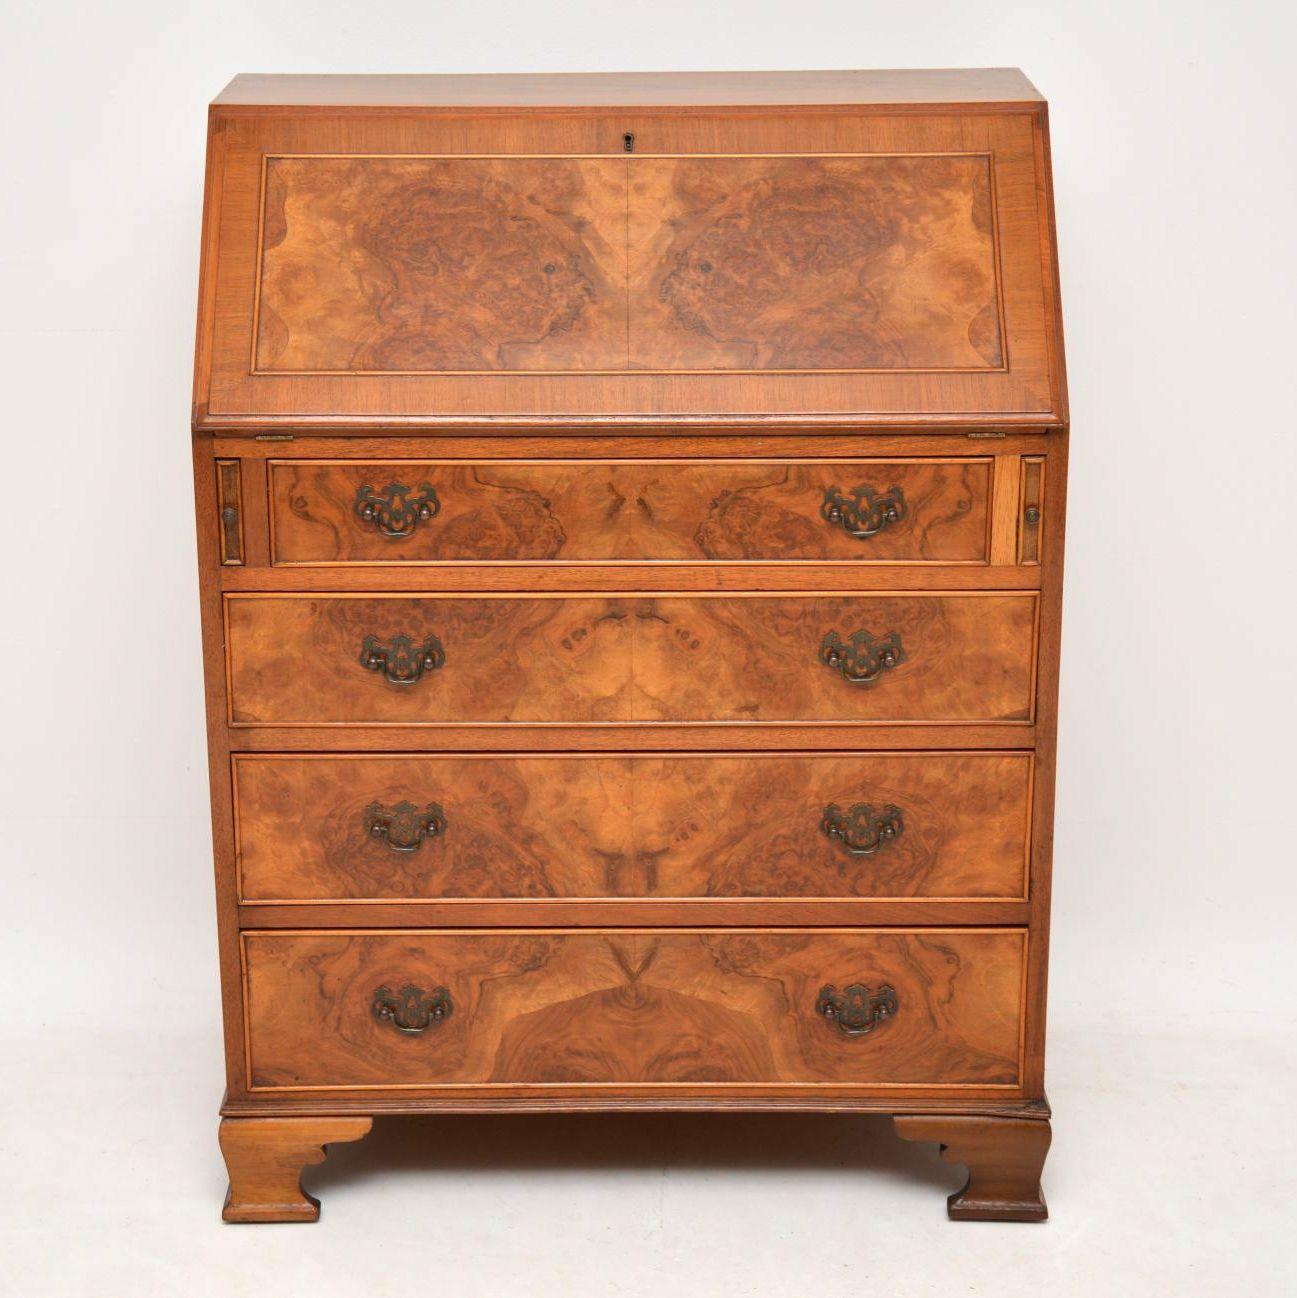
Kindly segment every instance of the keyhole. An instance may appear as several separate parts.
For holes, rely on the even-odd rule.
[[[623,136],[623,143],[624,151],[628,153],[633,152],[635,143],[635,135],[631,132],[626,132]]]

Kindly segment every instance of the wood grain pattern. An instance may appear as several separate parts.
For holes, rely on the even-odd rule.
[[[372,1120],[367,1117],[325,1117],[321,1118],[260,1118],[226,1119],[220,1123],[219,1139],[229,1176],[229,1188],[222,1215],[226,1222],[313,1222],[319,1219],[320,1203],[301,1189],[300,1178],[303,1167],[323,1162],[328,1144],[359,1141],[371,1130]]]
[[[195,416],[199,426],[400,431],[460,425],[509,433],[521,425],[703,425],[710,431],[751,423],[830,421],[837,428],[1058,425],[1063,409],[1052,292],[1052,250],[1039,198],[1044,166],[1041,105],[1006,113],[941,111],[734,114],[489,112],[463,114],[354,112],[217,116],[216,237],[207,250],[219,263],[205,281]],[[799,195],[797,207],[761,201],[769,178],[733,185],[732,203],[692,179],[678,195],[669,176],[714,162],[718,171],[769,168]],[[627,184],[674,194],[668,211],[630,210],[636,230],[627,241]],[[746,285],[717,294],[706,288],[703,261]],[[837,263],[857,261],[868,284],[857,299]],[[752,337],[742,329],[740,291],[753,298]],[[803,303],[797,330],[783,313],[785,298]],[[620,144],[628,130],[645,146],[627,157]],[[832,255],[807,260],[822,234]],[[982,218],[984,191],[994,200],[991,227]],[[514,249],[502,266],[494,261],[497,246]],[[950,159],[951,177],[925,159]],[[859,200],[865,219],[842,217]]]
[[[663,461],[641,463],[572,461],[555,464],[277,461],[270,465],[274,562],[281,564],[392,563],[467,561],[794,560],[912,563],[986,563],[990,485],[989,459],[920,461],[870,460],[827,463],[787,461],[774,463]],[[435,490],[440,512],[406,536],[388,537],[358,517],[354,503],[362,486],[382,492],[391,484]],[[904,514],[871,537],[856,538],[821,515],[827,491],[851,492],[868,486],[879,498],[897,488],[904,496]]]
[[[256,360],[256,370],[365,372],[600,369],[622,365],[626,337],[624,164],[592,159],[480,159],[283,157],[267,159]]]
[[[774,721],[1025,722],[1031,720],[1036,597],[1027,591],[1009,594],[704,597],[453,598],[232,595],[226,601],[232,720],[239,725],[317,723],[359,724]],[[905,659],[870,688],[852,684],[819,660],[821,644],[829,631],[847,637],[864,628],[876,637],[899,636]],[[446,663],[414,685],[393,685],[360,664],[360,649],[368,635],[389,642],[396,635],[440,640]]]
[[[1043,1166],[1052,1139],[1049,1119],[1025,1120],[975,1115],[903,1115],[893,1119],[898,1136],[909,1141],[940,1141],[942,1157],[949,1162],[966,1164],[969,1176],[964,1188],[948,1197],[948,1215],[955,1220],[1034,1222],[1047,1220],[1048,1214],[1040,1183]]]
[[[993,230],[993,200],[988,156],[923,156],[646,159],[629,166],[630,363],[635,368],[668,370],[757,370],[998,369],[1003,361]]]
[[[1020,511],[1018,503],[1021,468],[1021,457],[1007,454],[1000,454],[995,457],[992,490],[992,520],[990,546],[990,563],[997,567],[1011,565],[1016,561],[1016,548]]]
[[[823,1083],[839,1086],[1016,1086],[1019,1076],[1024,933],[1010,930],[740,931],[679,932],[275,933],[243,935],[249,1019],[249,1085],[255,1090],[330,1086],[549,1085]],[[900,1004],[897,1013],[863,1037],[848,1037],[815,1010],[822,985],[891,985]],[[404,1035],[370,1011],[376,987],[446,987],[454,1007],[448,1018],[418,1035]]]
[[[241,900],[496,898],[756,898],[841,897],[1024,898],[1031,776],[1029,754],[854,755],[478,757],[235,756]],[[903,830],[870,855],[853,856],[821,830],[827,805],[897,805],[903,814]],[[383,805],[436,803],[445,813],[446,830],[412,850],[399,850],[365,832],[365,809],[375,800]]]
[[[655,594],[669,583],[673,593],[816,592],[886,592],[903,585],[908,593],[1002,592],[1040,589],[1041,579],[1037,566],[992,567],[982,563],[936,564],[921,561],[907,564],[901,576],[894,561],[811,560],[699,561],[615,560],[611,562],[504,560],[471,562],[298,564],[227,569],[222,584],[227,593],[336,594],[405,594],[413,588],[469,595],[500,593],[569,594],[606,592],[613,585],[623,594]]]
[[[709,460],[741,463],[755,459],[816,460],[981,458],[997,454],[1045,455],[1059,443],[1055,432],[1039,428],[990,430],[933,427],[920,436],[908,428],[871,429],[868,434],[810,419],[771,425],[749,420],[741,439],[724,427],[699,426],[698,420],[667,428],[629,421],[614,432],[568,426],[562,421],[528,421],[485,441],[478,430],[440,429],[435,434],[396,426],[384,429],[301,429],[297,433],[269,431],[250,437],[245,426],[209,432],[220,456],[237,453],[246,460],[279,461],[294,455],[307,460],[391,460],[492,462],[617,461]]]
[[[1003,360],[988,156],[937,156],[665,159],[272,157],[266,163],[256,362],[257,371],[418,373],[529,370],[758,370],[999,369]]]
[[[894,898],[842,897],[792,897],[626,898],[477,899],[471,898],[281,901],[247,902],[237,906],[236,919],[244,929],[321,930],[368,928],[418,928],[422,929],[515,928],[527,922],[581,930],[616,928],[630,922],[641,928],[729,927],[872,928],[915,925],[1016,927],[1029,925],[1034,916],[1031,900]]]

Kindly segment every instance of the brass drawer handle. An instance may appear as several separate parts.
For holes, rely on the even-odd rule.
[[[437,803],[429,803],[422,811],[409,801],[402,801],[387,809],[378,802],[372,802],[364,809],[363,822],[366,834],[384,841],[391,849],[402,852],[412,852],[418,850],[426,839],[433,838],[445,832],[447,823],[443,810]]]
[[[823,519],[830,524],[839,526],[851,537],[861,540],[869,539],[884,530],[888,525],[902,522],[907,516],[907,506],[902,490],[894,485],[881,495],[868,485],[862,485],[844,493],[835,485],[826,489],[820,512]]]
[[[425,481],[414,491],[403,483],[391,482],[379,492],[370,484],[363,485],[358,489],[354,504],[355,515],[364,525],[371,526],[385,537],[397,539],[411,536],[421,522],[428,522],[440,512],[440,502],[434,487]]]
[[[453,1006],[450,994],[446,987],[438,986],[430,994],[413,985],[407,985],[394,994],[387,986],[381,986],[373,992],[372,1013],[380,1023],[389,1023],[405,1035],[416,1035],[441,1023],[452,1014]]]
[[[862,1036],[870,1033],[884,1020],[897,1015],[899,1004],[897,994],[889,985],[881,985],[877,992],[871,992],[868,986],[858,983],[847,986],[839,993],[833,984],[826,985],[821,989],[816,1002],[816,1013],[830,1023],[834,1023],[843,1034],[849,1036]]]
[[[853,804],[845,813],[837,804],[831,804],[824,809],[821,825],[822,830],[829,838],[838,842],[851,855],[870,855],[886,844],[900,837],[904,829],[903,811],[892,803],[878,808],[869,803]]]
[[[892,632],[883,637],[876,637],[866,630],[854,632],[845,642],[836,631],[829,631],[822,640],[819,653],[820,661],[840,673],[844,680],[856,685],[869,686],[875,684],[884,672],[905,661],[906,656],[898,633]]]
[[[359,658],[360,664],[368,670],[382,673],[386,680],[395,685],[411,685],[420,680],[425,673],[438,669],[447,661],[444,649],[437,636],[428,635],[417,648],[410,637],[398,633],[385,643],[376,636],[366,636],[363,640]]]

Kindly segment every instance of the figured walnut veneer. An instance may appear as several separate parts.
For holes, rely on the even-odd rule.
[[[374,598],[229,596],[227,603],[232,719],[237,725],[302,724],[562,723],[846,721],[875,722],[1030,721],[1032,700],[1036,598],[1027,592],[1010,594],[784,597]],[[906,659],[871,688],[854,685],[819,660],[822,641],[831,630],[847,637],[862,628],[880,636],[899,635]],[[412,686],[392,685],[359,663],[359,650],[368,635],[387,641],[400,634],[419,642],[433,635],[445,649],[445,664]]]
[[[254,370],[355,373],[403,373],[508,371],[998,369],[1003,361],[988,155],[945,156],[628,158],[267,157]]]
[[[1043,1072],[1067,423],[1045,103],[1019,72],[985,71],[487,77],[239,77],[211,108],[193,426],[226,1065],[221,1144],[230,1176],[226,1221],[308,1221],[319,1213],[298,1178],[331,1141],[358,1140],[376,1114],[746,1109],[889,1113],[903,1138],[938,1143],[970,1172],[952,1217],[1042,1220],[1041,1167],[1050,1140]]]
[[[848,561],[854,563],[987,563],[992,462],[973,458],[941,461],[724,462],[566,463],[557,464],[279,461],[269,466],[274,560],[277,564],[409,563],[523,561]],[[363,486],[383,491],[391,483],[435,491],[439,507],[436,518],[401,537],[386,536],[357,516],[356,497]],[[863,487],[880,499],[899,492],[903,505],[897,519],[862,539],[824,517],[826,492],[848,495]]]
[[[246,901],[338,899],[928,897],[1022,898],[1025,894],[1032,763],[1027,753],[579,757],[241,756],[235,758],[240,895]],[[854,855],[822,831],[825,807],[863,803],[900,807],[904,831],[869,854]],[[401,852],[366,830],[365,809],[372,804],[436,804],[447,822],[444,830],[415,849]]]
[[[643,159],[629,164],[629,367],[671,370],[849,370],[998,369],[1003,364],[989,155]]]
[[[1024,933],[998,930],[933,931],[743,932],[254,933],[243,939],[249,1013],[248,1084],[254,1089],[522,1084],[540,1086],[629,1084],[832,1083],[841,1086],[1012,1086],[1019,1080]],[[816,1011],[817,993],[825,982],[892,987],[899,1010],[867,1038],[848,1037]],[[371,1012],[376,987],[447,987],[454,1008],[445,1021],[413,1037],[395,1030]]]
[[[625,363],[625,164],[591,159],[418,159],[309,157],[267,159],[255,370],[374,372],[621,368]]]

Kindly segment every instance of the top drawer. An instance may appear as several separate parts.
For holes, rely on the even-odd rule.
[[[989,458],[807,461],[580,461],[463,463],[440,461],[276,461],[269,466],[272,562],[284,565],[390,564],[513,561],[841,561],[903,564],[988,562],[991,475]]]

